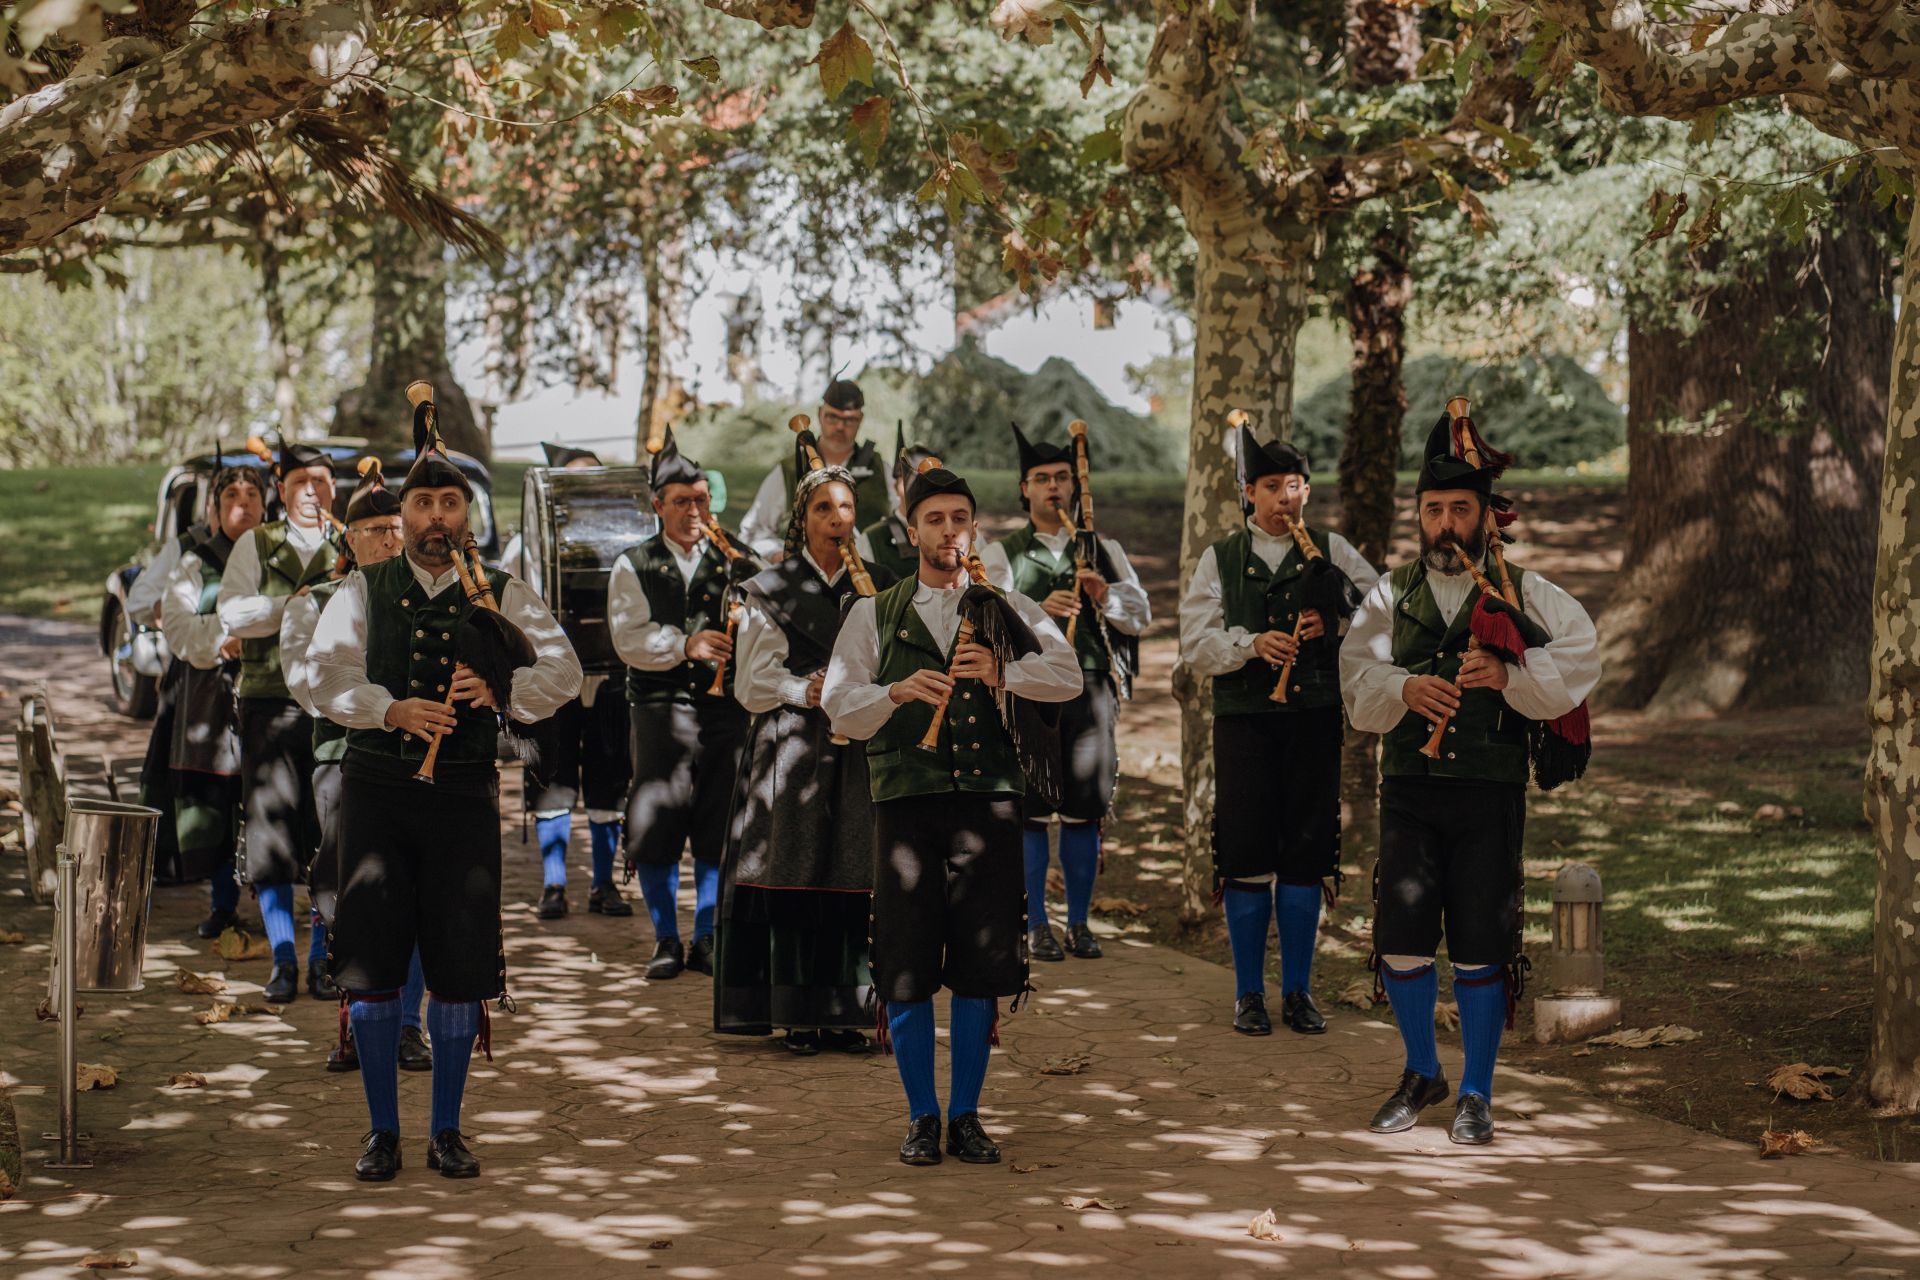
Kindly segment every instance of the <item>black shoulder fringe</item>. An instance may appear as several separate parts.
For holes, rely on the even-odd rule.
[[[1063,781],[1060,757],[1058,704],[1032,702],[1009,693],[1004,683],[995,693],[999,716],[1014,745],[1016,754],[1029,785],[1050,804],[1058,804],[1062,796]],[[1016,659],[1041,651],[1039,640],[1024,620],[993,588],[976,585],[969,588],[961,606],[964,616],[973,623],[975,641],[990,650],[1002,671]]]

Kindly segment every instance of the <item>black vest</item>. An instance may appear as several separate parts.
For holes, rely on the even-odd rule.
[[[727,563],[724,556],[709,540],[690,583],[682,578],[663,530],[624,554],[635,571],[648,602],[651,620],[687,632],[726,629]],[[630,704],[637,705],[674,701],[699,702],[732,696],[733,664],[728,662],[721,695],[710,695],[715,670],[712,664],[688,659],[667,670],[644,670],[628,667],[626,687]]]

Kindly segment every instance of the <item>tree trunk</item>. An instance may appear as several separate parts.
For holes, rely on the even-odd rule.
[[[282,278],[282,250],[266,217],[262,216],[257,226],[260,243],[260,267],[263,299],[268,335],[268,351],[273,373],[275,419],[282,438],[294,438],[298,432],[299,418],[295,377],[297,360],[288,334]]]
[[[648,456],[648,441],[662,408],[662,379],[664,367],[664,337],[660,321],[665,307],[665,272],[662,260],[662,239],[656,220],[648,215],[641,223],[644,321],[642,340],[643,363],[641,392],[636,422],[635,459],[644,462]]]
[[[1691,337],[1637,325],[1629,329],[1629,539],[1622,575],[1600,624],[1606,673],[1597,697],[1607,704],[1676,715],[1857,700],[1867,688],[1872,564],[1878,519],[1870,496],[1880,482],[1894,322],[1888,306],[1892,269],[1859,201],[1843,199],[1817,242],[1777,253],[1749,278],[1693,301],[1703,323]],[[1785,391],[1804,395],[1805,410],[1782,430],[1761,418],[1765,402]]]
[[[1873,1103],[1902,1112],[1920,1111],[1920,894],[1920,749],[1920,589],[1920,217],[1909,228],[1905,252],[1879,508],[1878,553],[1872,591],[1871,691],[1868,705],[1873,742],[1866,775],[1866,813],[1875,833],[1880,864],[1875,916],[1873,1018],[1866,1088]]]

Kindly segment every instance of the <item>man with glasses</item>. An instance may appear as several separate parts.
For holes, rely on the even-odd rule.
[[[888,473],[874,445],[857,439],[864,416],[864,394],[854,381],[837,378],[830,383],[818,407],[818,450],[824,463],[846,468],[855,479],[856,529],[884,519],[894,508]],[[776,560],[782,556],[796,478],[794,460],[790,457],[768,472],[739,528],[742,538],[763,556]]]

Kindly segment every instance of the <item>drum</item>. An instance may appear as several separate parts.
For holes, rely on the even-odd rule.
[[[635,466],[587,468],[531,468],[525,473],[522,512],[523,565],[526,580],[559,619],[587,674],[613,674],[625,669],[614,649],[606,619],[608,581],[616,560],[627,550],[655,535],[660,523],[652,508],[647,468]]]

